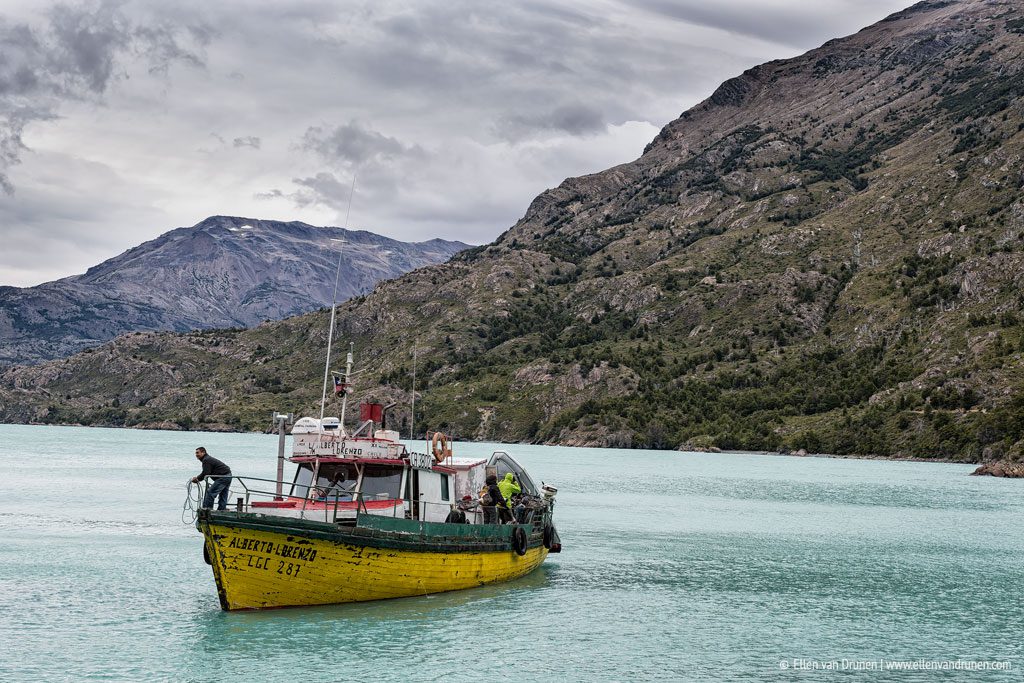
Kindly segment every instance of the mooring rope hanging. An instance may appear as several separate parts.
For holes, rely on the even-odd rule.
[[[200,493],[200,487],[195,485],[190,478],[186,485],[186,499],[183,504],[181,520],[183,524],[193,525],[198,517],[198,511],[201,502],[199,497]],[[187,515],[191,516],[190,520],[185,519]],[[193,497],[193,486],[195,489],[195,493]]]

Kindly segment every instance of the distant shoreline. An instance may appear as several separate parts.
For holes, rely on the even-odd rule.
[[[801,458],[896,461],[970,465],[983,465],[983,461],[971,460],[958,460],[947,458],[933,458],[913,456],[888,456],[873,454],[836,454],[733,449],[695,450],[680,448],[653,449],[643,448],[619,448],[623,450],[673,452],[703,455],[715,455],[725,453],[749,455],[779,456]],[[187,429],[173,423],[148,423],[144,425],[121,426],[109,425],[90,425],[78,423],[36,423],[7,422],[1,424],[10,425],[57,427],[81,427],[107,429],[130,429],[142,431],[161,431],[215,434],[271,434],[271,431],[241,430],[231,428],[217,429]],[[527,446],[549,446],[565,448],[591,448],[610,449],[615,447],[603,446],[582,446],[551,443],[509,442],[493,442],[485,440],[459,438],[455,440],[467,443],[508,443]]]
[[[947,458],[931,458],[915,456],[904,456],[864,455],[813,453],[800,454],[791,452],[787,453],[775,451],[744,451],[740,450],[728,451],[721,451],[722,452],[757,455],[778,456],[802,458],[839,459],[918,462],[968,465],[980,465],[981,461],[965,460],[958,460]],[[690,453],[704,453],[700,451],[679,451]]]

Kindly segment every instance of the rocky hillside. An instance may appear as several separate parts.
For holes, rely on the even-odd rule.
[[[1024,437],[1024,98],[1024,13],[1018,1],[922,2],[850,37],[836,40],[795,59],[766,63],[731,80],[663,130],[639,159],[597,174],[568,180],[534,200],[524,217],[492,245],[467,250],[447,264],[421,268],[345,304],[339,317],[342,337],[356,342],[362,394],[408,401],[413,345],[419,349],[418,426],[442,426],[462,437],[617,446],[741,448],[974,459],[1020,453]],[[168,421],[187,427],[265,428],[272,408],[310,412],[319,397],[319,363],[326,336],[326,313],[319,312],[246,331],[133,335],[72,359],[7,371],[0,379],[0,412],[7,421],[143,424]]]
[[[157,330],[183,331],[217,327],[245,327],[310,311],[331,304],[337,260],[330,238],[346,239],[345,276],[339,287],[340,300],[370,291],[376,283],[424,265],[443,262],[469,245],[437,239],[420,243],[405,243],[368,232],[216,215],[190,228],[178,228],[89,269],[87,273],[28,288],[0,287],[0,364],[32,363],[67,356],[130,331]]]

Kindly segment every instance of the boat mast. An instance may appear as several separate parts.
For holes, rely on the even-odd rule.
[[[409,438],[410,442],[414,437],[415,407],[416,367],[417,369],[417,348],[414,342],[413,355],[412,388],[411,401],[410,432]]]
[[[342,261],[343,249],[346,240],[342,239],[331,238],[330,242],[338,242],[340,245],[333,296],[325,367],[320,414],[320,431],[323,431],[322,422],[324,417],[327,388],[330,366],[331,350],[336,312],[338,286],[340,278],[340,270]],[[353,175],[345,222],[345,230],[347,233],[356,179],[356,174]]]
[[[339,283],[344,241],[331,238],[331,242],[341,242],[341,247],[339,253],[337,265],[329,328],[328,343],[327,348],[320,414],[321,428],[321,432],[325,408],[328,379],[330,370],[331,352],[335,323],[337,291]]]

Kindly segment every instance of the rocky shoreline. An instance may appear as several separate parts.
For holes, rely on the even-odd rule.
[[[970,476],[989,476],[1005,478],[1024,478],[1024,463],[1005,461],[993,461],[981,463],[943,458],[931,458],[908,456],[885,456],[873,454],[866,455],[810,453],[803,449],[795,451],[753,451],[745,450],[725,451],[716,447],[696,447],[685,444],[674,450],[681,452],[715,454],[724,453],[734,453],[750,455],[781,456],[819,458],[936,463],[969,465],[978,464],[977,468],[972,472]],[[174,421],[143,423],[123,428],[130,429],[228,433],[257,433],[249,431],[235,429],[228,425],[219,423],[204,425],[204,429],[187,429]],[[100,425],[87,425],[79,423],[54,424],[34,423],[24,423],[36,426],[105,427]],[[545,443],[541,445],[565,447],[610,447],[601,445],[586,445],[575,443]],[[477,439],[459,439],[460,441],[477,442]]]
[[[804,457],[838,459],[875,460],[954,464],[969,465],[978,465],[970,476],[989,476],[1007,478],[1024,478],[1024,463],[1020,463],[1002,460],[981,463],[945,458],[929,458],[909,456],[885,456],[873,454],[860,455],[844,454],[827,454],[809,453],[805,450],[801,449],[793,452],[787,451],[727,451],[729,452],[758,455]],[[711,454],[725,452],[716,447],[688,447],[684,446],[677,449],[682,452],[705,453]]]
[[[1024,478],[1024,464],[1005,461],[995,461],[980,465],[972,474],[972,476],[988,476],[1010,478]]]
[[[720,453],[724,452],[757,455],[780,456],[839,459],[919,462],[971,465],[978,464],[977,461],[969,461],[946,458],[906,456],[889,456],[874,454],[844,454],[810,453],[804,449],[793,451],[785,450],[771,451],[733,450],[725,451],[716,447],[689,447],[684,445],[675,450],[683,452],[702,453]]]

